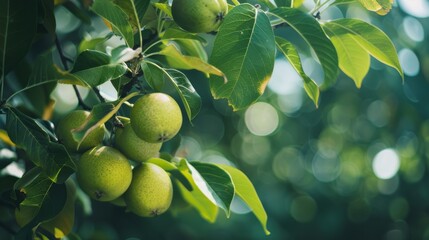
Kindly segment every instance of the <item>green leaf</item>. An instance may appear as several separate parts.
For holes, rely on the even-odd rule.
[[[153,72],[160,70],[164,73],[164,78],[168,80],[176,89],[182,101],[184,106],[187,113],[188,119],[191,120],[197,115],[200,110],[201,106],[201,99],[200,97],[185,74],[175,69],[167,69],[163,68],[156,64],[150,61],[144,61],[141,63],[143,69],[148,67],[155,70],[150,70]]]
[[[46,220],[52,219],[54,217],[62,210],[66,202],[67,196],[67,192],[65,184],[54,184],[53,182],[49,182],[46,177],[41,174],[28,186],[26,186],[26,192],[30,191],[32,195],[37,196],[37,201],[41,201],[37,206],[38,210],[35,216],[28,224],[21,228],[15,237],[18,239],[31,239],[32,229],[40,223]],[[29,196],[27,193],[27,199]]]
[[[298,53],[295,47],[287,40],[280,37],[276,37],[276,43],[277,47],[284,55],[288,60],[293,67],[297,72],[304,80],[304,88],[307,94],[313,101],[317,108],[320,92],[319,88],[313,79],[306,75],[302,67],[300,58]]]
[[[115,113],[119,110],[123,103],[127,101],[138,94],[138,92],[134,92],[123,98],[118,100],[114,102],[107,102],[98,104],[93,107],[90,114],[86,119],[82,125],[75,129],[72,129],[72,133],[73,137],[78,143],[78,148],[80,145],[91,132],[98,128],[105,123],[111,118],[113,117]]]
[[[188,190],[183,184],[177,181],[176,182],[181,194],[185,201],[186,201],[196,209],[204,219],[212,223],[216,221],[217,216],[218,212],[218,207],[216,201],[207,188],[206,184],[197,170],[184,159],[182,159],[179,164],[179,169],[183,175],[187,178],[190,183],[192,187],[192,191]]]
[[[357,1],[355,0],[336,0],[331,4],[334,5],[345,4],[354,3]]]
[[[196,40],[191,40],[182,39],[174,41],[180,46],[181,52],[187,55],[197,57],[201,59],[205,62],[208,62],[208,58],[207,53],[204,47],[201,42]]]
[[[162,68],[155,64],[151,64],[147,61],[142,61],[141,63],[141,67],[143,71],[143,74],[146,80],[150,87],[156,91],[162,91],[163,88],[165,83],[164,76],[164,71],[162,71]]]
[[[117,5],[113,1],[109,0],[96,0],[92,6],[92,10],[107,21],[108,21],[111,26],[114,33],[119,35],[123,37],[127,45],[132,48],[134,47],[134,39],[133,28],[131,24],[128,20],[127,14]]]
[[[217,68],[201,59],[197,57],[183,55],[177,48],[174,44],[168,44],[158,53],[164,55],[170,67],[181,69],[189,70],[194,69],[207,74],[213,74],[224,78],[224,82],[227,82],[226,76]]]
[[[218,206],[224,210],[228,217],[230,216],[230,206],[234,196],[235,189],[234,185],[230,176],[226,171],[219,167],[213,164],[208,163],[196,162],[192,162],[191,164],[201,175],[208,185],[208,187],[212,194],[215,198]]]
[[[216,99],[223,98],[227,98],[230,105],[236,110],[242,109],[248,106],[254,102],[262,95],[271,76],[273,70],[275,57],[275,44],[273,31],[269,20],[265,13],[249,4],[242,4],[233,8],[226,16],[220,28],[215,40],[212,53],[209,59],[210,63],[222,71],[228,79],[227,83],[220,77],[212,75],[210,79],[210,87],[212,94]]]
[[[47,194],[49,189],[54,183],[39,167],[36,167],[31,169],[24,174],[22,178],[17,181],[14,186],[14,189],[24,194],[26,198],[19,204],[23,206],[28,206],[39,207],[41,206]]]
[[[111,58],[110,62],[115,64],[115,63],[119,64],[120,63],[127,62],[133,59],[138,58],[140,53],[141,53],[141,49],[139,48],[136,50],[135,50],[124,45],[121,45],[111,50]]]
[[[38,1],[0,0],[0,76],[1,84],[4,84],[4,78],[9,71],[26,55],[36,34],[38,21],[37,11]]]
[[[370,67],[370,56],[366,50],[362,47],[359,44],[351,35],[340,31],[339,33],[336,29],[330,29],[329,25],[324,25],[324,29],[328,36],[329,36],[337,51],[339,59],[339,65],[341,70],[354,81],[357,87],[360,88],[362,84],[364,78],[368,72]]]
[[[50,179],[55,182],[62,182],[66,180],[76,167],[73,161],[63,145],[51,141],[48,134],[45,132],[35,120],[22,113],[18,110],[14,108],[7,108],[6,123],[6,129],[12,141],[20,148],[26,151],[27,155],[36,166],[40,166]]]
[[[275,0],[274,2],[276,3],[277,7],[293,7],[293,0]]]
[[[202,43],[206,43],[207,41],[202,37],[197,34],[191,33],[178,28],[172,28],[174,27],[166,29],[164,33],[162,33],[161,38],[163,40],[180,40],[178,39],[187,40],[196,40],[201,42]]]
[[[134,1],[135,0],[113,0],[114,4],[118,5],[128,17],[128,22],[132,27],[134,35],[137,32],[139,37],[139,42],[138,43],[140,47],[142,46],[142,42],[141,27],[139,18]]]
[[[119,63],[111,62],[111,57],[104,53],[94,50],[86,50],[79,54],[77,58],[74,66],[71,73],[81,79],[92,87],[94,87],[121,76],[126,72],[127,68],[124,63]]]
[[[154,3],[153,6],[158,9],[162,11],[164,13],[171,18],[172,18],[171,7],[166,3]]]
[[[346,35],[353,39],[372,56],[381,62],[396,69],[402,78],[403,80],[404,78],[403,72],[399,62],[395,47],[387,35],[382,31],[376,27],[372,25],[361,20],[355,19],[339,19],[329,22],[325,23],[325,27],[337,35]]]
[[[232,180],[235,187],[235,192],[249,207],[253,212],[257,218],[260,222],[264,230],[266,235],[269,235],[270,233],[267,228],[267,215],[263,206],[256,192],[252,183],[244,173],[237,169],[233,167],[227,165],[219,164],[215,164],[230,174]]]
[[[146,162],[155,164],[162,168],[166,171],[170,173],[173,177],[180,181],[187,190],[192,191],[193,189],[191,184],[187,178],[183,175],[181,171],[179,171],[176,165],[171,162],[168,161],[160,158],[150,158],[152,159],[148,159]]]
[[[272,11],[274,15],[283,20],[299,33],[303,38],[313,49],[321,65],[324,72],[324,80],[321,87],[324,88],[328,87],[335,83],[338,75],[338,59],[336,50],[331,41],[327,37],[323,31],[318,21],[314,19],[311,15],[305,13],[297,9],[282,7],[283,8],[278,8]]]
[[[96,38],[87,38],[83,39],[79,45],[78,49],[78,53],[81,53],[86,50],[100,50],[104,48],[103,44],[114,35],[111,33],[104,37]]]
[[[392,8],[393,0],[356,0],[359,2],[367,9],[371,11],[373,11],[380,15],[384,15],[388,13],[391,9]]]
[[[138,17],[141,26],[143,22],[143,17],[144,17],[147,10],[150,4],[150,1],[148,0],[134,0],[135,7]]]

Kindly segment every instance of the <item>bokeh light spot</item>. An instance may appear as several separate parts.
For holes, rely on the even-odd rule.
[[[274,132],[277,128],[279,124],[279,117],[275,108],[271,105],[267,103],[263,102],[259,102],[254,104],[247,109],[245,113],[245,122],[247,127],[252,134],[259,136],[266,136]]]
[[[426,0],[399,0],[398,3],[402,10],[409,14],[419,18],[424,18],[429,17],[429,2]]]
[[[296,221],[304,223],[305,222],[310,222],[315,216],[317,212],[317,205],[314,199],[308,196],[301,196],[294,199],[293,200],[291,204],[291,208],[290,211],[291,215]]]
[[[374,173],[378,178],[383,179],[389,179],[393,177],[398,172],[400,164],[400,159],[397,153],[392,149],[385,149],[376,154],[374,158],[372,166],[373,168]]]
[[[420,63],[418,58],[415,53],[411,50],[407,48],[403,48],[405,49],[400,50],[398,54],[399,60],[403,69],[405,75],[412,77],[417,75],[420,71]]]
[[[424,29],[421,23],[416,19],[412,17],[408,16],[403,19],[403,27],[406,34],[410,39],[416,42],[420,42],[424,40]]]

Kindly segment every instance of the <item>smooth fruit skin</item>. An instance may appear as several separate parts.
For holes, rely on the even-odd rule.
[[[174,99],[168,95],[163,93],[152,93],[143,96],[135,102],[130,114],[131,125],[136,135],[140,138],[151,143],[156,143],[168,141],[176,135],[180,129],[182,124],[182,115],[180,107]]]
[[[162,145],[162,143],[150,143],[145,141],[137,136],[132,128],[130,123],[125,123],[123,128],[117,128],[115,132],[115,144],[116,148],[122,152],[126,156],[130,159],[139,162],[145,161],[150,158],[154,157],[158,155]]]
[[[228,10],[228,6],[226,0],[174,0],[172,4],[172,13],[174,21],[182,28],[190,32],[197,33],[202,33],[216,31],[221,23]]]
[[[89,195],[92,198],[99,201],[110,201],[115,199],[122,195],[127,189],[131,182],[132,176],[132,168],[127,158],[117,150],[111,147],[105,146],[99,146],[85,152],[81,157],[78,164],[77,173],[77,179],[79,184],[83,191]]]
[[[161,214],[168,210],[171,204],[173,195],[173,188],[171,180],[168,174],[160,167],[151,163],[142,163],[141,165],[133,169],[133,179],[130,186],[124,195],[125,202],[129,210],[137,215],[144,217],[153,217]]]
[[[85,121],[88,116],[89,116],[90,112],[82,110],[76,110],[71,112],[59,121],[56,129],[56,133],[59,140],[69,151],[78,152],[82,152],[100,144],[104,137],[105,129],[104,125],[103,125],[91,132],[78,148],[78,142],[73,139],[72,130],[81,126]]]

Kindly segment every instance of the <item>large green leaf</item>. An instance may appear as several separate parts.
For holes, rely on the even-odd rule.
[[[139,41],[138,43],[140,47],[142,46],[142,42],[141,27],[139,18],[137,10],[135,5],[134,0],[113,0],[113,2],[117,5],[125,12],[128,17],[128,21],[131,26],[132,26],[133,32],[134,34],[138,32]]]
[[[40,166],[48,177],[55,182],[62,182],[66,180],[76,167],[73,161],[63,145],[51,141],[48,133],[38,123],[38,122],[14,108],[8,108],[6,118],[6,129],[11,139],[16,145],[18,147],[26,151],[27,155],[36,166]]]
[[[378,60],[383,63],[396,69],[403,79],[403,72],[401,67],[399,61],[395,47],[387,35],[382,31],[378,28],[372,25],[361,20],[355,19],[338,19],[325,23],[325,27],[327,27],[330,31],[335,33],[335,35],[346,35],[352,38],[363,48],[371,55]],[[360,64],[359,62],[354,64]]]
[[[164,74],[164,78],[168,80],[176,89],[182,101],[184,106],[187,113],[188,119],[191,120],[197,115],[201,107],[201,99],[200,97],[185,74],[175,69],[167,69],[163,68],[156,64],[150,61],[144,61],[141,63],[142,69],[152,69],[151,72],[156,73],[160,71]],[[154,85],[157,83],[153,83]]]
[[[242,4],[233,8],[226,16],[215,39],[212,53],[209,59],[209,63],[220,69],[226,76],[229,81],[225,83],[222,77],[212,75],[210,79],[210,86],[212,94],[216,99],[223,98],[227,98],[230,105],[236,110],[242,109],[248,106],[254,102],[262,95],[271,76],[273,70],[275,57],[275,44],[273,31],[269,20],[265,13],[249,4]]]
[[[388,13],[391,9],[392,8],[393,0],[356,0],[359,2],[367,9],[371,11],[377,12],[380,15],[384,15]]]
[[[227,165],[219,164],[215,164],[230,174],[232,180],[235,187],[235,192],[249,207],[253,212],[257,218],[260,222],[264,230],[266,235],[269,235],[270,233],[267,228],[267,220],[268,218],[264,208],[256,192],[252,183],[244,173],[237,169],[233,167]]]
[[[183,55],[174,44],[167,44],[158,54],[164,55],[169,65],[174,68],[189,70],[194,69],[202,72],[208,74],[213,74],[218,76],[223,77],[225,82],[227,81],[225,75],[217,68],[211,65],[200,58],[192,56]]]
[[[206,40],[202,37],[197,34],[191,33],[178,28],[171,27],[171,28],[166,29],[164,33],[162,33],[161,38],[161,39],[166,40],[179,40],[177,39],[195,40],[199,41],[203,43],[206,43]]]
[[[72,133],[73,137],[78,143],[78,148],[80,145],[90,133],[98,128],[105,123],[111,118],[113,117],[115,113],[119,110],[123,103],[127,101],[138,94],[138,92],[133,92],[127,96],[114,102],[106,102],[98,104],[93,107],[89,116],[85,120],[83,124],[75,129],[72,129]]]
[[[370,56],[366,50],[362,47],[359,44],[351,35],[343,32],[344,31],[337,32],[335,28],[331,29],[328,25],[324,25],[324,29],[330,38],[332,42],[336,48],[338,54],[339,60],[339,65],[341,70],[354,81],[357,87],[360,88],[363,80],[369,70],[370,66]]]
[[[278,8],[272,11],[274,15],[283,20],[299,33],[303,38],[313,49],[324,71],[324,80],[322,86],[324,88],[328,87],[335,83],[338,75],[338,59],[336,50],[331,41],[327,37],[323,31],[318,21],[314,19],[311,15],[305,13],[297,9],[292,8],[282,7],[283,8]]]
[[[304,73],[299,55],[295,47],[290,42],[285,39],[280,37],[276,37],[276,44],[278,48],[285,56],[296,71],[302,77],[304,81],[304,88],[307,94],[313,101],[316,106],[318,106],[318,102],[320,91],[318,86],[313,79],[312,79]]]
[[[26,54],[36,34],[38,21],[37,10],[38,1],[8,0],[0,0],[0,76],[1,84],[4,84],[4,77]]]
[[[132,24],[128,21],[128,17],[126,13],[117,5],[111,0],[96,0],[92,6],[92,10],[96,13],[102,17],[107,21],[108,21],[112,28],[113,32],[123,37],[127,45],[132,48],[134,47],[134,39],[133,28]]]
[[[176,181],[177,185],[184,200],[196,209],[204,219],[212,223],[216,221],[217,216],[218,212],[218,207],[214,198],[211,194],[207,187],[207,184],[202,178],[198,171],[184,159],[182,159],[179,164],[178,168],[182,173],[188,180],[192,186],[192,190],[187,189],[180,181]]]
[[[234,196],[235,188],[231,178],[229,174],[224,170],[218,166],[209,163],[195,162],[191,162],[191,164],[201,175],[205,181],[208,185],[208,189],[212,192],[212,194],[215,198],[218,206],[222,208],[226,213],[229,218],[230,212],[230,206]]]
[[[71,73],[81,79],[92,87],[100,85],[110,80],[115,79],[121,76],[126,72],[127,68],[124,63],[111,62],[111,57],[108,55],[99,51],[93,50],[86,50],[79,54],[77,58],[74,66]]]

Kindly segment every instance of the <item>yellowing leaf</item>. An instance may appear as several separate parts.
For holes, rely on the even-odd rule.
[[[0,130],[0,140],[1,140],[5,143],[10,146],[15,146],[15,143],[10,139],[8,134],[5,130],[1,129]]]

